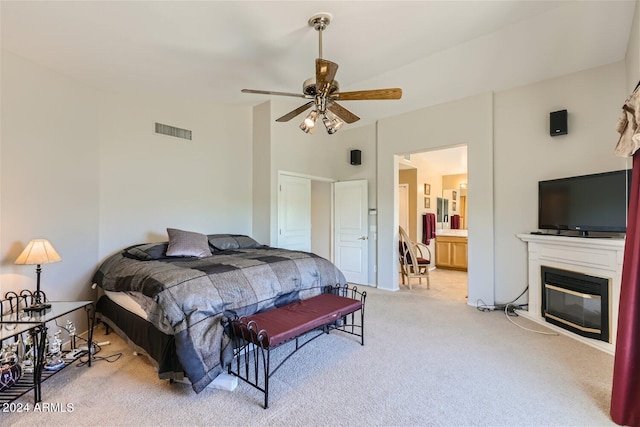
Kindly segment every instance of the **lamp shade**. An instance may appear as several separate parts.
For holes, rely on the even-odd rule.
[[[33,239],[28,244],[15,261],[15,264],[24,265],[37,265],[57,262],[61,261],[61,258],[49,241],[45,239]]]

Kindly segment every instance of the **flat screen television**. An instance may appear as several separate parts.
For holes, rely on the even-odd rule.
[[[602,232],[625,233],[627,226],[627,212],[631,181],[631,170],[621,170],[616,171],[542,181],[539,182],[539,196],[538,227],[542,230],[556,230],[558,234],[564,230],[578,230],[582,236],[587,236],[589,231]]]

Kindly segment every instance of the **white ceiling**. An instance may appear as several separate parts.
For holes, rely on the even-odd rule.
[[[459,146],[410,154],[408,161],[405,157],[398,157],[398,163],[399,169],[413,169],[419,167],[414,161],[416,157],[421,158],[424,163],[419,164],[426,165],[431,172],[442,175],[466,174],[468,171],[468,153],[466,144]]]
[[[318,33],[306,23],[317,12],[330,12],[334,18],[323,35],[323,57],[341,65],[336,76],[343,91],[392,87],[401,87],[405,93],[400,101],[346,101],[342,104],[363,119],[358,124],[487,91],[502,90],[622,60],[624,59],[636,1],[504,1],[278,1],[0,1],[2,48],[97,88],[105,90],[207,99],[219,103],[254,105],[276,97],[239,93],[245,88],[301,93],[303,81],[314,74],[314,60],[318,55]],[[277,97],[297,106],[302,99]]]
[[[429,169],[434,172],[444,175],[467,174],[468,168],[467,145],[443,149],[430,151],[411,155],[412,157],[417,156],[421,156],[429,166]]]

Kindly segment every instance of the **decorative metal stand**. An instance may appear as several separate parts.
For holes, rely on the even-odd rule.
[[[34,402],[42,401],[41,386],[42,382],[77,359],[65,359],[65,353],[62,349],[61,330],[59,330],[50,338],[47,334],[47,323],[76,310],[84,309],[87,316],[88,337],[91,342],[95,312],[93,302],[89,301],[63,302],[47,302],[45,294],[24,290],[18,293],[8,291],[0,302],[0,350],[0,361],[10,359],[20,367],[21,377],[0,393],[0,403],[10,402],[34,389]],[[28,310],[36,302],[39,295],[41,303],[50,306],[42,310]],[[72,337],[70,328],[70,339],[75,346],[75,326]],[[91,356],[86,365],[91,366]]]
[[[17,316],[20,312],[27,313],[34,312],[38,313],[50,308],[51,306],[48,302],[46,295],[43,291],[33,291],[25,289],[20,291],[19,294],[12,291],[6,293],[3,301],[8,302],[8,308],[3,305],[0,308],[0,317],[14,312]]]

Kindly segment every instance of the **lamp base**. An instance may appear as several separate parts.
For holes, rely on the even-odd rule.
[[[39,312],[51,308],[51,304],[47,303],[35,303],[28,307],[25,307],[24,310],[26,312]]]

